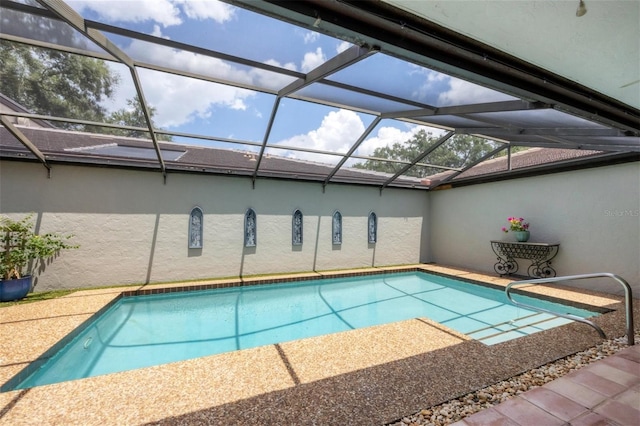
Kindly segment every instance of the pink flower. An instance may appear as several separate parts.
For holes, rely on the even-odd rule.
[[[507,220],[508,220],[510,224],[509,228],[503,227],[502,226],[502,231],[504,232],[515,231],[527,231],[529,227],[529,223],[524,223],[524,218],[508,217]]]

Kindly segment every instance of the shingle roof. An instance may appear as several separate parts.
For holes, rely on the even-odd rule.
[[[59,161],[129,166],[152,167],[157,163],[155,155],[145,158],[102,154],[102,148],[112,146],[142,148],[154,151],[153,143],[149,140],[51,129],[41,129],[20,127],[20,129],[35,146],[43,152],[49,161]],[[193,171],[239,175],[251,175],[255,172],[257,153],[245,151],[187,145],[171,142],[160,142],[159,146],[162,151],[179,151],[183,153],[175,160],[165,159],[168,169],[187,171]],[[333,169],[332,165],[268,155],[262,157],[258,177],[278,177],[319,181],[324,181]],[[333,177],[332,182],[350,182],[381,185],[393,175],[385,173],[343,167]],[[0,155],[7,157],[10,153],[23,158],[31,156],[27,149],[4,127],[0,127]],[[411,187],[422,186],[418,178],[402,177],[393,182],[395,186]]]
[[[622,161],[640,161],[640,155],[633,153],[622,154],[590,150],[560,149],[554,148],[531,148],[526,150],[513,153],[510,159],[505,155],[487,160],[446,181],[454,172],[447,171],[429,176],[423,179],[423,183],[433,189],[445,183],[460,184],[476,183],[486,181],[521,176],[525,174],[535,174],[552,171],[564,170],[577,167],[586,167],[592,165],[612,164]]]
[[[0,110],[3,114],[7,112],[32,113],[28,109],[14,100],[8,97],[2,93],[0,93]],[[45,120],[35,119],[27,119],[20,117],[15,117],[12,119],[12,123],[17,124],[22,122],[32,124],[38,127],[43,127],[54,128],[53,124]]]
[[[135,167],[154,168],[157,164],[154,147],[150,140],[50,129],[20,127],[21,131],[44,153],[49,161],[58,161]],[[162,142],[158,145],[163,152],[174,151],[177,158],[173,160],[165,159],[170,170],[252,176],[256,167],[257,153],[245,151],[186,145],[173,142]],[[265,154],[260,165],[259,177],[273,177],[319,181],[324,181],[334,167],[330,165]],[[511,155],[511,170],[521,170],[546,164],[559,163],[603,155],[601,151],[543,148],[531,148]],[[358,183],[381,185],[390,178],[391,174],[343,167],[335,175],[331,182]],[[501,156],[481,163],[452,179],[452,182],[467,180],[471,178],[508,172],[508,156]],[[4,128],[0,126],[0,156],[26,158],[31,156],[27,149]],[[403,176],[396,180],[392,186],[419,188],[425,189],[436,185],[452,173],[444,172],[424,179]],[[139,148],[149,150],[147,157],[128,157],[102,153],[104,147]]]
[[[547,148],[531,148],[527,150],[518,152],[511,155],[511,166],[512,170],[535,166],[573,159],[604,154],[601,151]],[[507,155],[485,161],[457,176],[459,179],[503,171],[507,171]]]

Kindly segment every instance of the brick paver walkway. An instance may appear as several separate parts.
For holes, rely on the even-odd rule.
[[[495,406],[482,411],[455,423],[454,426],[527,426],[531,425],[546,426],[562,425],[583,426],[609,425],[632,426],[640,425],[640,345],[635,345],[548,383]]]

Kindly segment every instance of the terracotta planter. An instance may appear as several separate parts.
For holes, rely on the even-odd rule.
[[[28,275],[30,276],[25,276],[19,279],[4,280],[0,280],[0,301],[3,302],[19,300],[25,297],[29,292],[31,288],[32,284],[32,276]]]

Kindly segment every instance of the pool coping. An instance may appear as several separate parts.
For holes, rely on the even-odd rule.
[[[395,268],[380,268],[354,271],[342,273],[333,271],[329,273],[307,273],[291,275],[278,275],[274,277],[256,277],[248,279],[226,279],[220,282],[196,283],[185,285],[179,284],[171,286],[161,286],[155,285],[147,287],[143,287],[133,290],[126,290],[121,293],[121,297],[127,297],[162,294],[181,292],[196,291],[275,284],[281,284],[338,278],[369,276],[385,274],[419,272],[428,273],[447,278],[453,278],[485,287],[498,290],[504,288],[504,286],[462,276],[457,276],[437,271],[431,270],[424,266],[410,266]],[[538,294],[539,298],[553,302],[558,302],[575,307],[595,311],[599,313],[607,313],[610,309],[579,302],[574,300],[568,300],[546,294]],[[528,294],[528,291],[513,287],[512,294]],[[517,281],[519,277],[510,277],[507,281]]]
[[[189,421],[204,416],[218,419],[230,414],[236,419],[243,418],[246,401],[269,408],[273,413],[271,419],[296,419],[307,418],[310,422],[322,420],[323,425],[347,420],[352,424],[370,424],[373,413],[377,423],[394,420],[415,410],[447,400],[506,375],[515,375],[528,366],[540,365],[590,346],[599,340],[591,331],[572,324],[532,335],[533,339],[516,344],[505,342],[489,348],[424,321],[409,320],[387,326],[377,326],[360,332],[354,330],[336,337],[318,337],[264,348],[244,350],[233,356],[214,355],[200,359],[147,368],[137,372],[126,372],[75,381],[75,387],[93,390],[93,399],[79,394],[78,399],[92,406],[105,404],[114,397],[105,395],[133,383],[157,396],[152,380],[171,375],[186,368],[185,375],[174,383],[165,383],[165,390],[194,389],[195,396],[200,395],[192,406],[173,402],[125,414],[112,408],[105,409],[95,422],[123,422],[142,423],[170,421]],[[37,406],[55,406],[57,411],[72,404],[60,394],[70,387],[69,382],[18,391],[0,393],[0,403],[5,402],[4,417],[16,425],[26,420],[25,414]],[[477,374],[477,381],[456,372],[456,380],[462,383],[429,390],[411,382],[409,370],[427,363],[433,365],[448,365],[448,350],[454,358],[466,357],[462,352],[485,358],[471,363],[469,375]],[[141,286],[137,289],[89,290],[85,292],[86,297],[98,297],[93,313],[85,317],[84,322],[124,294],[152,291],[172,292],[181,289],[195,290],[212,285],[231,287],[231,282],[247,285],[282,282],[282,277],[259,277],[254,279],[232,280],[204,283]],[[389,271],[402,272],[420,270],[498,286],[505,286],[513,280],[440,265],[410,265],[402,267],[347,271],[348,276],[368,275]],[[230,382],[238,381],[246,386],[247,392],[235,384],[232,397],[227,398],[189,387],[191,374],[202,375],[214,370],[223,375],[226,369],[237,372]],[[620,298],[593,292],[580,291],[582,300],[616,310],[597,319],[600,324],[612,337],[624,334],[624,317],[620,320]],[[263,363],[274,366],[279,383],[269,386],[270,377],[263,377],[264,388],[251,381],[242,370],[243,365],[249,370]],[[375,397],[355,405],[351,403],[328,418],[336,398],[367,393],[369,388],[376,388]],[[325,396],[316,413],[301,412],[299,405],[318,393]],[[345,275],[338,272],[286,275],[289,281]],[[505,358],[509,368],[492,368],[490,363],[480,372],[477,365],[485,365],[488,360]],[[536,289],[541,294],[554,297],[565,292],[578,294],[572,289]],[[67,409],[58,419],[73,423],[79,418]],[[5,365],[6,354],[0,352],[3,369],[16,369],[21,360]],[[34,350],[21,361],[23,365],[45,354]],[[36,310],[36,306],[47,301],[26,305],[16,311]],[[543,354],[532,354],[527,361],[521,361],[523,353],[537,350]],[[353,345],[368,346],[370,351],[361,353],[353,349]],[[270,404],[274,395],[287,402],[286,407],[279,403]],[[208,383],[229,384],[212,375]],[[41,414],[37,418],[45,424],[51,419]],[[24,321],[32,326],[46,318]],[[363,417],[358,416],[359,409],[366,409],[369,414]],[[398,387],[394,380],[399,378],[406,382]],[[397,341],[398,348],[385,346]],[[430,340],[424,333],[436,336]],[[387,349],[398,354],[388,355]],[[263,370],[253,373],[263,375]],[[461,369],[467,362],[460,362]]]

